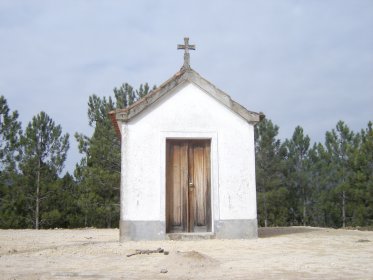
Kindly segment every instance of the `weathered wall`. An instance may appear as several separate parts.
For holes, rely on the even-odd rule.
[[[254,127],[193,84],[186,84],[178,89],[178,94],[172,93],[137,116],[128,123],[122,125],[122,159],[121,220],[128,222],[141,223],[141,221],[159,221],[160,225],[164,225],[165,215],[165,138],[211,138],[212,182],[213,228],[217,228],[217,221],[224,220],[246,220],[256,223],[256,205],[254,143]],[[160,232],[160,239],[165,232]]]

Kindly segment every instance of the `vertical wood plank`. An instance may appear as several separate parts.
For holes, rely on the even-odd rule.
[[[173,151],[172,160],[173,164],[172,168],[173,178],[172,177],[173,183],[172,194],[171,209],[172,225],[175,226],[181,226],[181,157],[181,146],[174,143],[173,146]]]
[[[188,147],[188,232],[193,232],[194,230],[195,216],[195,192],[194,188],[189,187],[190,183],[194,184],[194,160],[193,143],[189,140]]]
[[[188,168],[187,142],[178,140],[167,140],[166,145],[166,187],[166,232],[178,232],[187,230],[187,196]]]
[[[170,209],[171,201],[170,196],[172,185],[171,176],[172,178],[172,173],[171,164],[172,164],[170,155],[171,153],[171,148],[170,141],[166,139],[166,201],[166,228],[166,232],[169,233],[170,231],[170,225],[171,221],[170,217],[171,213]]]
[[[194,169],[194,173],[193,175],[195,188],[196,210],[196,218],[195,225],[200,226],[206,226],[206,190],[207,190],[206,186],[205,161],[204,143],[198,142],[194,144],[193,155],[194,153],[194,163],[193,161]]]
[[[188,219],[187,221],[188,213],[188,143],[187,141],[183,141],[179,143],[181,147],[180,160],[180,169],[181,167],[180,176],[181,176],[180,183],[180,206],[181,224],[183,232],[187,231]]]
[[[207,231],[212,231],[212,206],[213,208],[211,201],[211,153],[210,155],[211,149],[211,142],[212,141],[208,140],[205,143],[205,147],[204,152],[205,152],[204,156],[205,160],[206,188],[206,215]]]

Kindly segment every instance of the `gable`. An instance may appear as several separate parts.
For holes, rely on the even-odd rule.
[[[187,69],[182,69],[156,89],[138,101],[127,108],[123,109],[118,109],[109,113],[118,135],[120,135],[120,131],[118,122],[128,122],[139,114],[155,104],[159,100],[173,92],[179,87],[186,83],[191,83],[198,87],[228,109],[242,118],[247,122],[251,124],[255,124],[260,121],[264,115],[259,113],[253,112],[248,110],[244,107],[230,98],[230,96],[219,89],[201,76],[191,68]]]
[[[239,127],[244,130],[248,125],[247,121],[218,101],[195,84],[190,82],[186,82],[174,89],[160,99],[126,122],[128,129],[134,130],[136,126],[139,130],[166,131],[170,131],[174,130],[181,131],[205,131],[218,130],[223,127]]]

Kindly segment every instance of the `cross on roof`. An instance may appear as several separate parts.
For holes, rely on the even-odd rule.
[[[189,39],[190,38],[186,37],[184,39],[184,45],[179,44],[177,45],[177,49],[183,49],[185,50],[184,55],[184,63],[182,68],[186,69],[190,69],[190,59],[189,50],[195,50],[195,45],[189,45]]]

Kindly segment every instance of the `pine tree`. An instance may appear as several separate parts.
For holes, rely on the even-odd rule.
[[[17,163],[20,157],[20,146],[19,144],[20,136],[22,133],[21,128],[21,124],[18,120],[18,112],[16,111],[10,112],[10,108],[8,107],[7,102],[4,96],[0,96],[0,172],[4,172],[4,170],[15,169],[17,168]]]
[[[271,120],[263,119],[255,128],[255,140],[256,162],[256,173],[258,205],[258,212],[259,224],[266,227],[270,225],[286,225],[288,216],[287,213],[287,199],[288,193],[284,185],[283,170],[283,151],[280,140],[275,138],[278,136],[279,127],[273,124]]]
[[[349,195],[351,188],[351,180],[353,175],[352,162],[354,150],[357,144],[358,138],[353,136],[354,134],[343,121],[339,121],[336,126],[336,129],[326,133],[326,138],[325,143],[326,149],[330,157],[331,171],[329,179],[333,186],[332,193],[339,198],[341,213],[341,222],[342,228],[346,226],[347,213],[346,212]]]
[[[373,225],[373,133],[372,122],[369,122],[367,128],[356,135],[355,145],[358,144],[353,150],[353,155],[352,164],[353,174],[351,179],[351,183],[349,205],[349,211],[351,214],[351,224],[354,226],[368,226]]]
[[[25,132],[21,140],[23,151],[23,158],[20,166],[23,174],[23,184],[25,193],[28,200],[28,208],[31,214],[31,220],[36,230],[46,221],[46,219],[41,219],[42,206],[49,197],[53,191],[52,187],[54,183],[63,169],[69,147],[69,134],[62,135],[62,129],[60,125],[56,125],[54,121],[44,112],[40,112],[38,115],[34,116],[32,120],[28,125]]]
[[[362,174],[364,174],[365,182],[362,187],[363,191],[363,198],[364,198],[363,202],[362,207],[364,207],[363,225],[372,226],[373,224],[373,124],[370,120],[367,127],[362,136],[362,144],[360,154],[363,159],[360,166]]]
[[[51,184],[49,188],[51,194],[46,202],[43,206],[44,212],[43,210],[42,218],[47,226],[53,228],[58,227],[67,228],[82,227],[84,226],[82,217],[83,217],[77,203],[78,199],[78,192],[76,183],[73,177],[67,172],[62,178],[58,178],[53,182]]]
[[[310,195],[309,184],[309,178],[307,162],[310,143],[310,139],[308,135],[305,136],[301,127],[297,125],[291,139],[284,142],[287,150],[287,182],[289,189],[289,191],[292,195],[291,206],[293,217],[293,223],[296,224],[300,222],[300,220],[304,227],[308,221],[307,207],[308,207]]]
[[[335,226],[334,222],[336,218],[336,214],[334,210],[334,204],[330,199],[330,190],[332,189],[332,185],[329,179],[332,167],[330,163],[330,157],[325,148],[321,143],[315,143],[308,153],[308,158],[306,162],[308,174],[309,192],[308,203],[308,213],[309,225],[316,226],[321,226],[325,227],[330,226]]]
[[[24,197],[18,186],[19,171],[18,168],[19,161],[21,157],[20,144],[20,137],[22,133],[21,124],[18,120],[18,115],[17,111],[11,112],[6,100],[4,96],[0,96],[0,228],[7,228],[11,227],[15,228],[24,227],[25,222],[22,218],[22,208]]]

